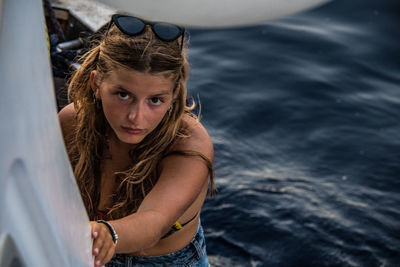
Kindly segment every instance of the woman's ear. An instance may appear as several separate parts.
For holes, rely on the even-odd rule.
[[[98,86],[96,84],[96,80],[97,72],[98,71],[94,70],[92,72],[91,70],[90,77],[90,81],[91,89],[92,89],[94,94],[97,99],[100,99],[100,95]]]

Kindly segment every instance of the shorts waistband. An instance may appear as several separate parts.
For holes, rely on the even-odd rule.
[[[206,247],[203,229],[200,222],[199,223],[197,231],[195,235],[188,245],[178,251],[163,255],[157,256],[139,257],[126,254],[116,254],[112,260],[105,267],[120,267],[127,266],[125,267],[142,266],[191,266],[200,260],[206,253]]]

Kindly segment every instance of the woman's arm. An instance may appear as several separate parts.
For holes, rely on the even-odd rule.
[[[76,111],[75,111],[73,103],[66,105],[58,114],[61,128],[61,129],[65,144],[67,146],[71,141],[72,140],[75,127],[75,123]]]
[[[193,203],[198,197],[208,182],[209,171],[203,159],[199,157],[176,155],[170,155],[163,160],[161,164],[161,174],[155,186],[144,199],[136,213],[117,220],[109,221],[119,236],[116,252],[121,253],[131,253],[154,246],[178,219]],[[213,159],[213,147],[209,136],[204,128],[193,120],[190,128],[191,130],[190,137],[184,139],[173,149],[180,150],[191,150],[201,153],[212,161]],[[101,249],[98,257],[102,263],[106,262],[108,251]],[[107,241],[103,240],[97,245],[102,247],[103,243],[112,242],[111,235],[107,231]],[[112,246],[107,245],[108,249],[112,249]],[[102,224],[96,227],[104,228]],[[96,242],[93,247],[96,248]]]
[[[126,253],[130,253],[153,246],[160,240],[162,236],[168,232],[172,226],[192,204],[197,198],[208,181],[208,170],[204,162],[201,158],[194,157],[174,156],[172,155],[165,159],[163,163],[164,167],[158,182],[143,201],[136,213],[119,220],[111,222],[121,237],[117,247],[117,252]]]
[[[161,238],[192,204],[197,198],[208,181],[209,172],[204,160],[199,157],[175,155],[170,155],[163,160],[161,164],[161,173],[158,181],[154,187],[144,199],[136,213],[119,220],[112,222],[117,232],[120,232],[121,237],[117,247],[117,251],[122,253],[133,252],[150,247],[157,243]],[[212,161],[213,159],[213,147],[210,138],[202,125],[190,118],[185,119],[190,131],[190,137],[184,139],[173,148],[176,150],[191,150],[201,153]]]

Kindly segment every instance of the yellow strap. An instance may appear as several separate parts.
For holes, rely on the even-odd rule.
[[[179,222],[175,222],[174,227],[176,230],[179,230],[183,228],[181,224]]]

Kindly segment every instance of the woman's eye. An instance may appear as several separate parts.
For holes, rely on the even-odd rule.
[[[151,103],[155,105],[160,105],[162,101],[161,99],[157,97],[153,97],[152,99],[151,97]]]
[[[127,93],[123,92],[118,92],[118,97],[123,100],[125,100],[129,98],[129,95]]]

